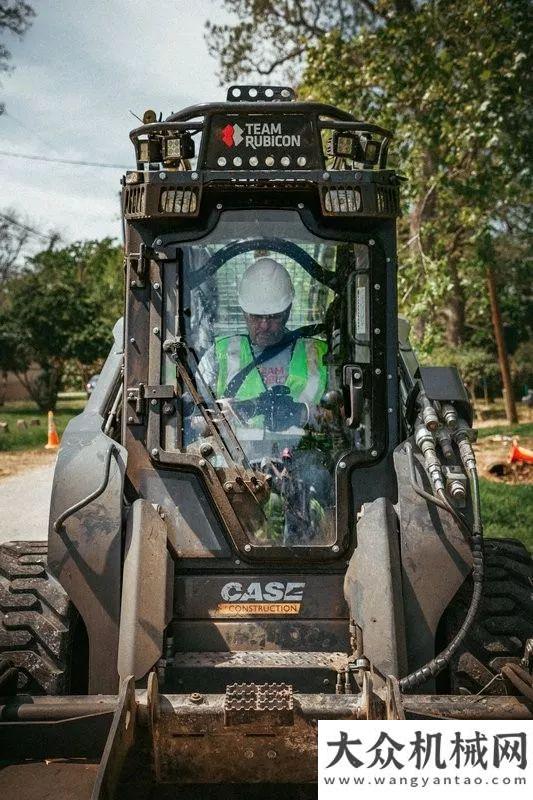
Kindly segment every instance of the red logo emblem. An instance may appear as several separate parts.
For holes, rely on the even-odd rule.
[[[234,143],[233,135],[234,131],[233,125],[227,124],[222,130],[222,136],[221,134],[222,141],[229,147],[233,147]]]
[[[237,124],[233,125],[228,123],[222,130],[221,134],[221,138],[224,143],[229,147],[238,146],[243,140],[243,129]]]

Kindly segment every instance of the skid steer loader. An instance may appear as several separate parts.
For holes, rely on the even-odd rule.
[[[1,662],[0,759],[9,764],[46,764],[83,770],[87,797],[118,797],[124,782],[139,789],[142,774],[155,784],[315,782],[318,719],[533,718],[531,558],[520,544],[507,538],[483,542],[471,406],[456,369],[420,367],[409,343],[407,321],[397,318],[396,283],[400,176],[386,166],[391,132],[329,105],[298,101],[287,87],[232,86],[227,101],[193,106],[160,120],[150,110],[131,135],[137,165],[123,177],[122,202],[125,231],[125,313],[114,329],[114,344],[85,410],[66,429],[58,456],[51,503],[48,543],[16,542],[0,547]],[[247,313],[241,297],[244,275],[262,260],[282,270],[291,302],[274,342],[253,338],[251,322],[279,320],[269,304],[274,289],[257,282],[255,313]]]

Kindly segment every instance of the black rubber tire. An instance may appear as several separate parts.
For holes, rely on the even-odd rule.
[[[523,655],[526,639],[533,637],[533,563],[531,555],[520,541],[512,539],[486,539],[485,544],[485,576],[483,597],[480,612],[474,625],[461,647],[452,660],[449,672],[449,691],[453,694],[475,694],[485,688],[484,694],[505,694],[504,681],[500,678],[493,680],[505,662],[519,662]],[[454,598],[445,616],[445,636],[449,642],[464,620],[470,601],[473,583],[468,579]]]
[[[30,694],[68,694],[71,688],[71,675],[73,632],[77,622],[77,615],[64,590],[54,577],[47,572],[47,542],[11,542],[0,546],[0,662],[13,665],[18,669],[17,691]]]

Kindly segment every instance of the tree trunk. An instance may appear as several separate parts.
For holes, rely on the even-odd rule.
[[[42,370],[35,379],[30,379],[27,374],[16,373],[17,378],[27,391],[31,399],[44,414],[50,410],[55,411],[63,373],[63,365],[53,364],[42,368]]]
[[[449,275],[452,287],[450,292],[450,296],[445,306],[442,311],[446,321],[446,341],[451,348],[456,348],[463,344],[464,337],[465,315],[465,299],[463,287],[461,283],[457,265],[454,260],[450,258],[448,262],[449,268]]]
[[[420,259],[423,271],[424,271],[424,245],[422,241],[422,227],[424,222],[434,217],[437,205],[437,191],[434,176],[436,171],[434,153],[427,148],[422,157],[423,189],[412,209],[409,216],[410,244],[410,249],[413,259]],[[417,338],[422,339],[424,335],[427,319],[421,317],[411,320],[413,330]],[[425,244],[431,248],[431,238]]]
[[[504,341],[501,317],[493,268],[489,262],[486,268],[487,281],[489,293],[492,321],[497,348],[499,365],[502,379],[506,414],[508,424],[514,424],[518,423],[518,419],[516,407],[513,394],[509,363]]]

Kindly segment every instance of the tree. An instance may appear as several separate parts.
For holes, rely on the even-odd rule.
[[[109,239],[99,241],[78,242],[60,249],[49,249],[38,254],[30,260],[24,272],[8,281],[6,307],[0,314],[0,369],[12,370],[42,410],[54,409],[67,363],[72,359],[85,374],[98,368],[109,349],[112,327],[122,309],[122,250]],[[41,370],[36,380],[29,377],[28,371],[31,364],[38,364]]]
[[[30,26],[35,15],[33,8],[23,0],[0,0],[0,35],[3,39],[4,34],[7,30],[12,34],[22,37]],[[6,72],[10,70],[9,62],[11,54],[8,48],[0,40],[0,72]],[[4,110],[4,105],[0,102],[0,115]]]
[[[412,0],[313,0],[224,0],[225,9],[237,20],[232,24],[215,24],[208,22],[206,26],[206,40],[210,53],[221,60],[221,82],[232,81],[248,76],[280,74],[291,77],[300,72],[309,50],[319,44],[326,35],[334,31],[344,41],[350,41],[363,29],[374,30],[392,17],[399,16],[412,9]]]
[[[21,256],[30,237],[30,233],[27,227],[20,224],[15,211],[8,209],[4,212],[0,213],[0,292],[3,285],[14,273],[20,265]],[[0,304],[2,303],[0,294]]]
[[[0,210],[0,291],[7,280],[21,270],[30,253],[35,251],[35,242],[41,243],[48,242],[48,249],[54,249],[60,241],[61,237],[58,232],[52,231],[48,234],[38,231],[16,211],[10,208]],[[0,293],[0,306],[2,303],[2,297]]]
[[[445,343],[451,351],[464,345],[483,328],[488,349],[495,351],[489,323],[486,265],[481,262],[479,242],[489,232],[499,250],[506,250],[502,240],[512,238],[507,221],[523,214],[530,195],[531,172],[528,159],[530,116],[529,102],[531,37],[527,4],[520,0],[439,0],[386,2],[359,0],[329,3],[326,16],[320,13],[323,4],[309,0],[226,0],[226,7],[241,17],[234,25],[210,26],[211,50],[218,52],[224,78],[234,79],[237,74],[270,73],[297,59],[300,78],[299,94],[303,97],[332,102],[351,111],[359,118],[370,119],[396,131],[395,161],[407,176],[405,216],[400,228],[399,302],[412,319],[423,351]],[[262,43],[263,37],[280,33],[277,42]]]

